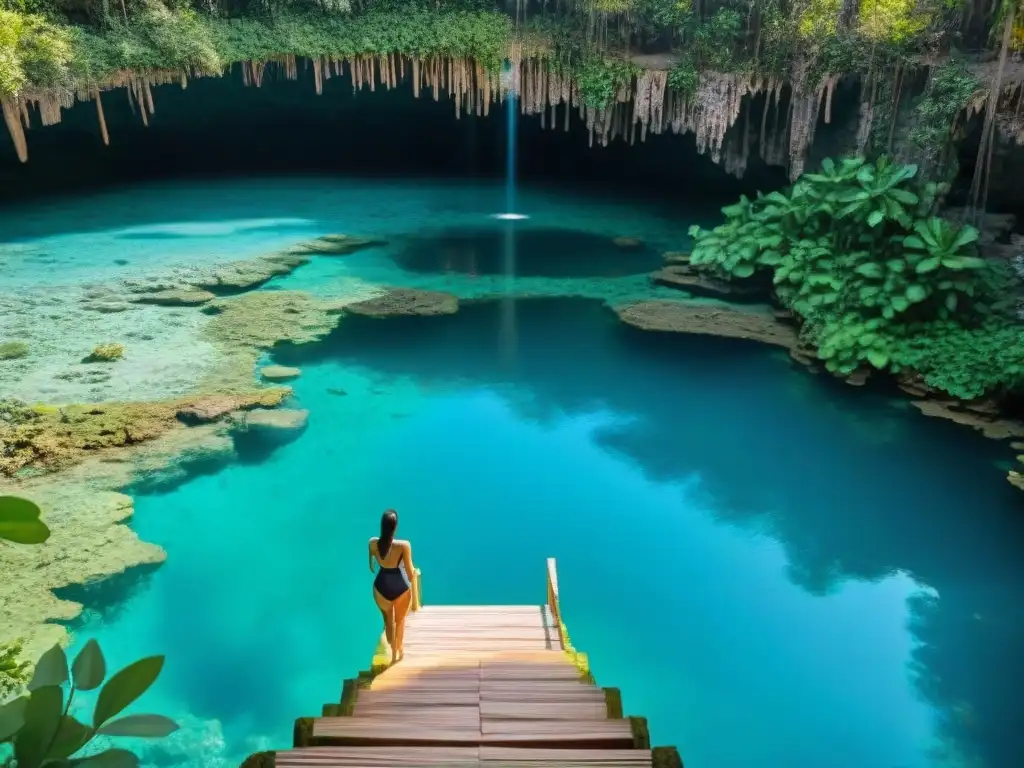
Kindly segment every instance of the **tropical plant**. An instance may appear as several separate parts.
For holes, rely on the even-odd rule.
[[[164,656],[155,656],[142,659],[106,678],[106,662],[97,642],[91,639],[77,655],[70,669],[63,649],[57,644],[40,658],[28,686],[28,693],[0,707],[0,744],[11,743],[18,768],[69,768],[76,765],[85,768],[133,768],[139,764],[138,758],[130,751],[114,748],[76,758],[96,735],[151,738],[164,737],[178,729],[177,724],[164,716],[145,714],[117,716],[126,708],[137,700],[156,680],[163,666]],[[70,713],[76,692],[100,689],[89,724],[83,723]]]
[[[978,231],[970,226],[958,227],[934,215],[938,202],[948,189],[947,185],[916,183],[916,166],[896,164],[881,156],[874,164],[859,158],[823,162],[821,172],[804,174],[790,189],[748,199],[722,209],[727,221],[712,231],[690,228],[696,243],[690,262],[721,277],[745,280],[770,278],[777,299],[804,319],[803,332],[831,371],[845,375],[864,365],[897,372],[908,366],[931,376],[931,382],[960,396],[976,397],[995,383],[989,376],[984,386],[974,386],[937,361],[927,339],[943,339],[942,345],[967,340],[996,308],[1001,276],[997,268],[975,254]],[[1019,380],[1017,368],[1007,361],[1005,379]],[[1024,371],[1024,351],[1018,343],[1013,349]]]
[[[97,735],[151,738],[163,737],[177,730],[177,723],[160,715],[139,714],[117,717],[121,712],[137,700],[155,682],[164,664],[164,656],[147,657],[131,664],[108,678],[106,661],[97,642],[90,639],[78,654],[70,668],[64,650],[56,644],[39,659],[27,684],[27,693],[0,706],[0,748],[12,746],[17,768],[72,768],[133,768],[140,763],[131,751],[115,748],[76,757]],[[41,520],[39,507],[25,498],[0,496],[0,539],[21,544],[40,544],[48,539],[50,531]],[[20,690],[26,679],[27,665],[21,661],[21,645],[13,644],[0,648],[0,701],[12,692]],[[97,690],[99,693],[88,726],[70,713],[76,693]]]
[[[39,544],[44,542],[50,537],[50,532],[47,526],[41,520],[41,509],[31,501],[22,498],[11,496],[0,496],[0,540],[21,544]]]

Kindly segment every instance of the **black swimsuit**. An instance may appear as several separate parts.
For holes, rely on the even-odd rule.
[[[376,557],[379,566],[379,570],[374,580],[373,585],[383,598],[389,601],[394,601],[406,592],[411,587],[405,574],[400,567],[401,559],[396,567],[390,568],[383,566],[379,549]]]

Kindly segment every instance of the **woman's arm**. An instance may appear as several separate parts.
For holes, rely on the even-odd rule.
[[[374,543],[375,539],[371,538],[368,543],[369,569],[372,574],[375,570]]]
[[[415,577],[415,569],[413,563],[411,549],[411,544],[407,540],[403,549],[403,561],[408,578],[412,581]]]

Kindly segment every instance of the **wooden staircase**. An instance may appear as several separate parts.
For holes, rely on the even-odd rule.
[[[651,748],[645,717],[623,717],[619,689],[596,687],[585,655],[573,650],[561,619],[555,561],[547,560],[548,602],[537,606],[421,606],[420,573],[414,580],[414,604],[406,625],[404,660],[389,667],[390,652],[382,638],[370,670],[344,682],[340,703],[324,705],[322,717],[296,720],[292,750],[259,753],[247,759],[242,768],[363,767],[429,768],[447,766],[604,768],[629,767],[683,768],[675,747]]]

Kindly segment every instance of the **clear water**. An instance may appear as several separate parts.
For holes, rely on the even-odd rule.
[[[92,610],[78,627],[78,642],[96,636],[116,665],[150,653],[167,653],[166,674],[138,707],[175,716],[187,727],[167,742],[146,747],[147,764],[224,768],[253,750],[288,746],[293,720],[339,698],[341,680],[366,667],[379,631],[364,551],[383,507],[394,507],[424,573],[424,600],[435,603],[542,602],[545,556],[558,557],[566,620],[576,645],[588,653],[599,683],[621,687],[627,712],[649,717],[654,743],[677,744],[689,768],[742,768],[769,763],[794,768],[1000,768],[1020,765],[1024,747],[1017,716],[1024,619],[1024,530],[1016,494],[1002,478],[996,446],[947,423],[925,419],[895,400],[808,376],[765,347],[727,340],[648,335],[626,328],[597,300],[541,298],[467,305],[454,317],[377,320],[350,318],[323,344],[277,353],[276,362],[301,365],[295,405],[311,410],[310,426],[295,442],[272,449],[249,439],[239,443],[239,460],[162,492],[138,491],[134,528],[170,553],[162,568],[86,591]],[[304,233],[278,231],[307,199],[306,229],[395,234],[394,247],[316,263],[270,285],[324,291],[341,274],[427,287],[445,285],[472,296],[481,277],[423,258],[412,272],[399,264],[404,246],[474,236],[492,201],[482,191],[386,186],[387,214],[372,192],[328,188],[327,182],[294,181],[234,188],[237,196],[180,186],[131,193],[143,210],[127,222],[103,209],[109,199],[75,204],[95,222],[57,236],[46,230],[42,211],[21,244],[28,250],[43,235],[91,244],[82,272],[112,272],[124,229],[176,236],[136,238],[136,268],[156,268],[217,241],[204,258],[257,250]],[[531,210],[530,226],[586,233],[641,235],[658,249],[703,214],[672,221],[646,210],[520,192],[520,208]],[[568,245],[522,276],[541,292],[601,296],[579,267],[589,256]],[[632,280],[629,269],[597,264],[600,286]],[[25,282],[43,279],[27,255],[17,272]],[[214,236],[218,198],[228,222]],[[277,223],[259,233],[257,209]]]

